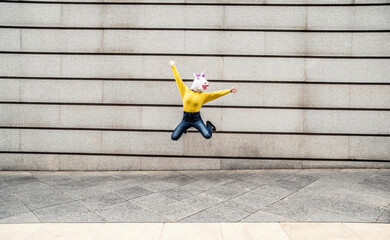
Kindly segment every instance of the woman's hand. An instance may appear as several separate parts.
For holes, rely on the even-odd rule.
[[[232,94],[233,93],[236,93],[237,91],[237,87],[234,85],[231,89]]]
[[[176,61],[174,60],[170,60],[169,63],[171,66],[175,65]]]

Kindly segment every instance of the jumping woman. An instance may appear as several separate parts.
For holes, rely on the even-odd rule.
[[[205,79],[205,75],[203,72],[200,74],[194,74],[194,79],[191,88],[188,88],[183,82],[175,65],[175,60],[170,60],[169,62],[172,68],[175,79],[183,101],[183,109],[184,111],[183,118],[179,125],[176,127],[171,136],[171,140],[178,140],[184,132],[185,134],[188,128],[193,127],[197,129],[206,139],[210,139],[212,136],[212,131],[216,131],[216,127],[208,120],[205,125],[200,115],[200,109],[202,105],[213,100],[214,100],[231,92],[236,93],[237,91],[236,85],[229,89],[223,90],[207,93],[202,91],[206,90],[210,83]]]

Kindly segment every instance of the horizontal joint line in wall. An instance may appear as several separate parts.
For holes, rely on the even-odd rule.
[[[81,128],[59,127],[33,127],[11,126],[0,126],[0,129],[18,129],[41,130],[53,130],[88,131],[105,131],[112,132],[110,131],[127,132],[155,132],[157,133],[162,132],[166,133],[170,133],[174,130],[143,129],[122,129],[116,128],[118,129],[110,128]],[[352,136],[375,137],[390,137],[390,134],[366,134],[344,133],[318,133],[296,132],[265,132],[243,131],[218,131],[213,134],[247,134],[270,135],[303,135],[336,136]],[[195,131],[191,131],[187,132],[193,134],[199,134]]]
[[[171,107],[182,108],[182,105],[176,104],[147,104],[113,103],[91,103],[69,102],[27,102],[5,101],[0,101],[0,104],[4,104],[35,105],[61,105],[96,106],[109,106],[132,107]],[[272,106],[243,106],[221,105],[206,105],[202,108],[225,108],[248,109],[275,109],[298,110],[328,110],[333,111],[331,110],[340,111],[390,111],[390,108],[336,108],[314,107],[294,107]]]
[[[226,82],[227,83],[253,83],[276,84],[315,84],[338,85],[390,85],[390,82],[386,83],[387,82],[329,82],[323,82],[293,81],[286,81],[264,80],[232,80],[212,79],[208,80],[222,83]],[[156,81],[161,82],[166,82],[173,81],[173,78],[165,79],[155,79],[147,78],[149,79],[141,78],[102,78],[72,77],[33,77],[11,76],[0,76],[0,79],[26,79],[33,80],[37,79],[42,80],[70,80],[93,81],[99,80],[108,81],[139,81],[152,82]],[[192,82],[194,79],[183,79],[184,82]]]
[[[182,2],[184,3],[176,2],[108,2],[95,2],[73,1],[26,1],[4,0],[0,0],[0,2],[11,3],[16,3],[21,4],[25,3],[44,4],[66,4],[75,5],[73,4],[82,5],[142,5],[176,5],[187,6],[185,5],[192,6],[269,6],[300,7],[349,7],[372,6],[383,6],[390,5],[389,3],[372,3],[350,4],[286,4],[282,3],[278,4],[274,3],[270,4],[264,3],[252,3],[254,4],[248,3],[190,3]]]
[[[10,26],[0,25],[0,28],[11,29],[34,29],[47,30],[45,29],[52,30],[128,30],[137,31],[135,30],[144,31],[221,31],[244,32],[297,32],[320,33],[386,33],[390,32],[390,30],[345,30],[318,30],[296,29],[237,29],[231,28],[233,29],[225,28],[145,28],[139,27],[141,28],[119,27],[70,27],[38,26]]]
[[[257,58],[311,58],[340,59],[390,59],[390,56],[318,56],[296,55],[245,55],[223,54],[192,54],[170,53],[115,53],[93,52],[40,52],[18,51],[0,51],[0,54],[9,54],[32,55],[95,55],[99,56],[103,55],[116,56],[173,56],[196,57],[220,57]]]
[[[142,154],[131,154],[109,153],[96,153],[74,152],[53,152],[31,151],[0,151],[0,154],[39,154],[62,155],[77,155],[100,156],[116,156],[139,157],[148,157],[171,158],[184,158],[221,159],[231,159],[254,160],[259,160],[263,159],[268,160],[291,160],[314,161],[341,161],[364,162],[390,162],[390,160],[370,159],[351,159],[329,158],[299,158],[277,157],[243,157],[239,156],[235,157],[229,156],[210,156],[188,155],[164,155]]]

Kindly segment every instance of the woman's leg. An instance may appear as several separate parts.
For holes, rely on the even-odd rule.
[[[193,126],[207,139],[210,139],[212,136],[212,129],[210,125],[206,126],[203,121],[204,120],[200,119],[196,121]]]
[[[176,127],[171,136],[171,139],[174,140],[178,140],[182,135],[190,126],[187,121],[183,120],[182,120],[178,126]]]

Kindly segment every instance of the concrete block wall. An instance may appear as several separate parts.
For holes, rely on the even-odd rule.
[[[154,1],[142,0],[93,0],[73,1],[40,0],[36,1],[0,2],[0,170],[173,170],[206,169],[295,168],[390,168],[390,0],[352,0],[185,0]],[[191,84],[193,72],[199,72],[206,66],[211,91],[229,88],[236,83],[239,94],[230,94],[207,104],[201,110],[203,119],[214,122],[218,130],[209,141],[195,131],[191,131],[178,141],[171,141],[170,134],[182,118],[181,99],[168,63],[168,59],[176,59],[180,74],[187,85]]]

